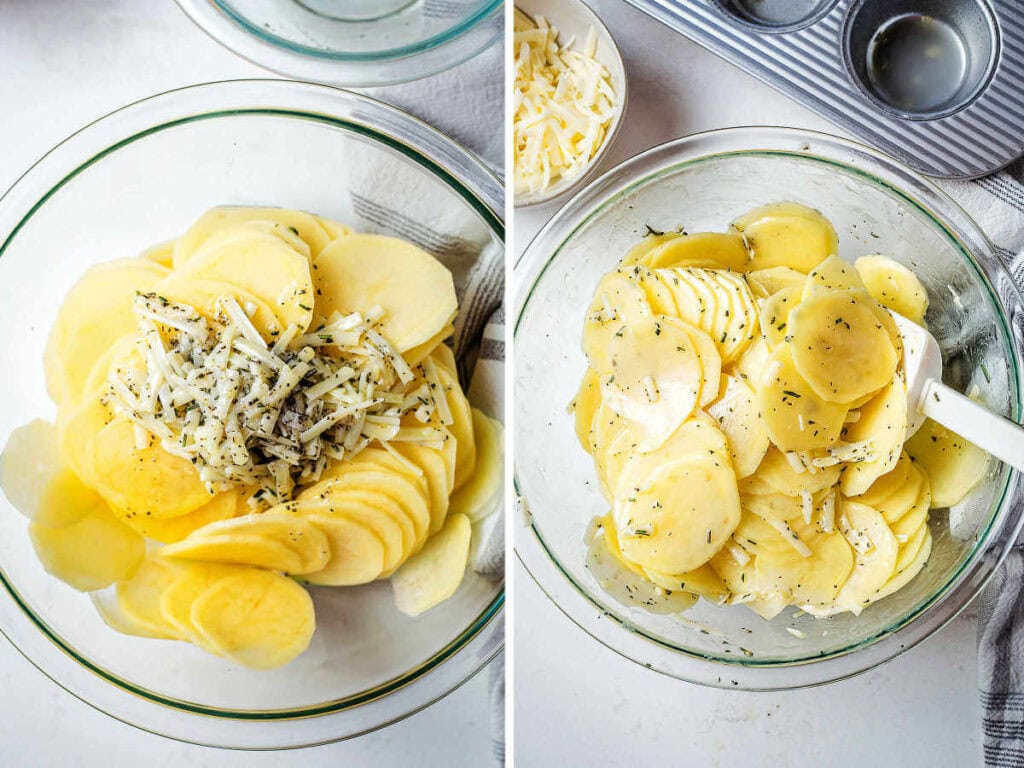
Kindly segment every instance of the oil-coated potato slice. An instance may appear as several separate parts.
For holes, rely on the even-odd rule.
[[[730,365],[725,368],[726,372],[743,380],[752,388],[756,388],[756,383],[767,366],[770,353],[767,343],[762,336],[757,335],[739,357]]]
[[[898,542],[880,513],[868,506],[847,501],[841,504],[841,514],[838,518],[838,526],[854,549],[855,565],[848,579],[839,592],[832,606],[825,610],[835,612],[849,611],[856,616],[872,601],[877,593],[893,576],[898,552]]]
[[[129,580],[118,582],[116,589],[116,599],[121,610],[132,623],[143,628],[153,636],[180,639],[185,639],[176,628],[167,621],[160,609],[161,598],[166,590],[187,572],[183,567],[168,561],[153,553],[148,553]]]
[[[916,557],[929,533],[929,528],[926,521],[924,524],[920,525],[916,531],[908,536],[905,541],[901,541],[897,535],[897,539],[900,544],[894,575],[903,571]]]
[[[268,207],[246,207],[224,206],[211,209],[202,215],[175,243],[174,266],[181,266],[213,235],[224,230],[255,221],[270,222],[282,225],[305,242],[311,255],[315,257],[331,239],[316,216],[300,211]]]
[[[115,513],[133,528],[147,538],[164,543],[172,543],[180,541],[195,531],[211,523],[231,519],[249,511],[240,490],[230,490],[219,493],[202,506],[191,512],[177,517],[161,519],[136,515],[130,517],[126,511],[114,509]]]
[[[81,399],[85,382],[95,363],[111,345],[124,335],[135,331],[138,322],[132,308],[136,292],[152,290],[167,274],[167,270],[154,262],[142,259],[124,259],[91,267],[70,290],[59,309],[47,341],[44,357],[48,394],[60,408],[76,404]]]
[[[417,616],[440,604],[455,594],[464,576],[468,562],[472,528],[468,518],[460,514],[451,514],[440,531],[429,538],[422,550],[407,561],[391,578],[396,607],[406,615]]]
[[[240,287],[222,280],[213,280],[184,277],[176,271],[154,288],[159,294],[173,301],[190,306],[209,319],[225,319],[225,314],[218,304],[221,297],[230,296],[235,298],[257,330],[265,340],[271,341],[284,330],[280,320],[271,307],[266,302]]]
[[[741,562],[733,552],[738,545],[732,544],[726,544],[708,563],[705,567],[710,568],[719,578],[723,582],[731,597],[731,601],[736,602],[749,599],[758,592],[754,580],[754,559],[748,556]]]
[[[213,648],[232,660],[246,667],[263,670],[282,666],[299,655],[307,648],[315,627],[313,602],[306,590],[289,578],[267,571],[248,569],[243,572],[218,580],[194,601],[190,618],[196,629]]]
[[[453,423],[446,426],[455,440],[456,459],[453,490],[456,490],[466,483],[474,471],[476,462],[476,449],[473,431],[471,406],[455,375],[439,366],[438,375],[452,415]]]
[[[233,284],[256,297],[272,310],[284,329],[293,324],[303,332],[311,323],[314,300],[314,291],[309,262],[305,257],[283,242],[263,235],[202,249],[176,270],[176,278],[219,281]],[[424,340],[438,330],[438,325]],[[325,315],[331,314],[332,308],[325,311]]]
[[[727,438],[735,472],[738,478],[746,477],[755,471],[769,448],[769,436],[761,415],[756,395],[750,387],[741,379],[730,376],[724,376],[724,392],[718,400],[706,408],[707,413],[716,421]]]
[[[693,268],[682,268],[671,271],[678,276],[682,284],[688,286],[697,296],[697,307],[699,322],[692,323],[693,326],[701,329],[718,345],[723,343],[728,319],[726,315],[729,309],[728,298],[713,288],[706,278],[707,270]],[[684,315],[683,319],[690,322]]]
[[[407,459],[415,464],[422,470],[427,481],[430,498],[431,511],[430,534],[439,530],[449,510],[451,486],[449,479],[447,463],[441,450],[409,442],[396,441],[391,446]],[[480,459],[478,454],[477,470],[474,474],[479,471]],[[473,483],[472,479],[464,489]]]
[[[838,440],[842,432],[847,411],[846,406],[821,399],[796,369],[789,344],[782,344],[773,350],[754,387],[770,439],[782,451],[810,451],[830,447]]]
[[[780,493],[774,490],[769,493],[762,493],[754,492],[741,484],[740,489],[741,503],[744,510],[749,511],[767,520],[779,520],[784,521],[793,520],[803,515],[804,511],[802,497]]]
[[[618,262],[622,266],[633,266],[640,264],[648,266],[648,255],[665,243],[683,236],[681,232],[666,232],[659,234],[650,233],[628,251],[626,255]]]
[[[808,275],[803,287],[801,298],[806,299],[816,292],[824,290],[851,290],[864,289],[864,285],[856,269],[837,255],[832,255],[814,268]]]
[[[619,268],[605,274],[599,282],[585,317],[582,341],[582,348],[591,366],[600,377],[610,371],[609,342],[624,326],[633,321],[651,315],[652,311],[647,299],[647,294],[639,283],[631,278],[632,269]]]
[[[139,516],[163,519],[183,515],[198,509],[210,500],[211,494],[201,480],[195,466],[183,458],[166,453],[155,438],[151,438],[149,445],[142,449],[136,447],[134,424],[119,416],[100,431],[91,442],[87,459],[91,464],[97,491],[112,505],[126,511],[129,517]]]
[[[901,375],[897,374],[885,389],[859,410],[860,418],[847,426],[845,439],[851,443],[869,441],[873,456],[872,460],[846,464],[840,482],[841,491],[848,496],[855,496],[865,492],[879,478],[894,469],[902,452],[906,434],[908,413],[907,408],[906,387]]]
[[[674,316],[678,316],[678,309],[673,292],[662,281],[656,273],[646,267],[634,266],[630,272],[630,277],[644,290],[647,301],[653,313]]]
[[[503,429],[501,423],[490,418],[474,407],[473,412],[474,433],[477,450],[477,458],[475,471],[470,480],[451,497],[450,506],[450,514],[464,514],[473,524],[494,512],[500,499],[504,469],[503,452]]]
[[[758,308],[747,282],[740,276],[720,271],[712,274],[714,279],[730,296],[731,307],[724,345],[723,363],[730,363],[740,357],[754,340],[760,336]]]
[[[342,223],[320,216],[314,217],[327,234],[330,240],[335,240],[353,234],[352,228]]]
[[[458,308],[451,272],[429,253],[403,240],[371,234],[357,234],[334,241],[323,250],[314,262],[318,313],[328,316],[336,310],[344,313],[365,312],[377,304],[385,310],[380,327],[382,333],[400,353],[413,348],[434,336],[446,325]]]
[[[145,552],[144,540],[139,534],[121,522],[103,505],[94,509],[76,522],[60,527],[50,527],[34,522],[29,525],[29,534],[38,558],[47,572],[81,592],[102,589],[114,583],[131,577],[143,559]]]
[[[650,316],[627,324],[609,343],[611,374],[601,382],[603,401],[628,422],[643,451],[655,450],[693,412],[699,401],[704,375],[702,361],[686,323],[664,316]]]
[[[894,522],[888,525],[892,532],[897,538],[897,540],[908,539],[923,525],[927,524],[931,499],[930,490],[926,482],[919,492],[918,496],[910,510]]]
[[[825,533],[814,524],[807,524],[798,519],[790,523],[791,529],[809,549],[811,554],[806,557],[791,546],[788,550],[771,551],[758,556],[755,561],[755,571],[758,584],[764,589],[788,594],[796,604],[822,607],[830,605],[846,582],[854,566],[854,556],[851,547],[840,532]]]
[[[751,600],[745,603],[746,607],[765,620],[770,621],[780,614],[790,603],[790,597],[781,593],[776,593]]]
[[[817,210],[792,202],[781,202],[753,209],[732,222],[731,228],[741,234],[752,254],[748,269],[757,270],[781,266],[789,267],[806,274],[828,257],[838,252],[838,237],[831,223]]]
[[[649,569],[644,570],[646,578],[654,584],[668,591],[682,590],[697,595],[715,603],[722,603],[729,597],[729,590],[717,573],[708,563],[689,572],[681,574],[667,574]]]
[[[759,298],[766,298],[785,288],[803,286],[807,278],[806,274],[787,267],[773,267],[771,268],[755,270],[747,273],[746,278],[752,290],[759,291]]]
[[[930,531],[925,530],[925,535],[922,543],[912,560],[902,567],[898,565],[893,575],[872,598],[873,602],[888,596],[903,588],[913,580],[923,568],[931,553],[933,540]]]
[[[892,310],[918,324],[923,323],[929,302],[927,292],[915,274],[902,264],[884,255],[858,257],[855,267],[870,295],[883,306]]]
[[[692,267],[714,269],[724,269],[739,272],[745,270],[750,258],[742,238],[734,232],[721,233],[717,232],[700,232],[683,235],[670,239],[646,254],[642,261],[652,268],[675,267]]]
[[[651,477],[643,490],[624,499],[615,510],[620,545],[626,558],[645,568],[667,573],[682,573],[694,570],[708,561],[732,535],[740,518],[740,503],[732,468],[710,456],[683,460],[664,466]]]
[[[913,460],[925,473],[931,485],[932,508],[943,508],[951,506],[964,499],[986,474],[990,465],[989,454],[928,418],[919,430],[906,442],[906,450]]]
[[[847,403],[889,384],[896,370],[898,357],[888,334],[869,305],[858,300],[852,292],[836,290],[816,293],[800,303],[790,314],[789,335],[792,341],[792,357],[798,371],[820,397],[830,402]]]
[[[822,468],[813,474],[809,471],[797,472],[783,452],[773,446],[766,453],[754,476],[776,492],[798,497],[803,491],[814,493],[828,489],[839,479],[840,467],[836,465]]]
[[[914,478],[914,467],[908,454],[904,450],[892,470],[876,479],[868,489],[852,500],[879,509],[879,504],[895,493],[902,491]],[[911,496],[911,500],[916,497],[916,489]]]
[[[162,548],[162,555],[194,560],[251,565],[296,575],[318,571],[325,566],[330,556],[327,538],[319,528],[299,515],[278,507],[262,513],[252,513],[206,525],[182,541]]]
[[[768,298],[760,309],[759,322],[763,336],[769,348],[773,349],[786,341],[787,337],[791,331],[789,321],[790,316],[794,308],[799,304],[801,299],[802,287],[796,286],[782,289]]]
[[[592,368],[588,366],[585,372],[579,388],[571,406],[574,416],[575,431],[579,442],[588,453],[592,453],[593,449],[591,432],[593,427],[594,417],[601,400],[600,383],[597,375]]]

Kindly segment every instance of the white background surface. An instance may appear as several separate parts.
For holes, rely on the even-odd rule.
[[[171,0],[45,0],[0,0],[0,179],[0,189],[5,189],[38,157],[78,127],[132,101],[175,87],[211,80],[273,76],[220,47],[195,26]],[[0,765],[4,768],[127,768],[271,766],[275,768],[333,766],[348,768],[403,766],[411,768],[490,766],[487,672],[482,673],[439,704],[381,732],[343,743],[299,751],[258,754],[222,751],[190,746],[153,736],[113,720],[69,696],[30,665],[6,640],[0,638]]]
[[[818,689],[768,694],[719,691],[680,682],[643,668],[611,652],[580,630],[547,599],[516,559],[514,613],[516,766],[520,768],[547,766],[700,766],[756,768],[891,766],[967,767],[981,765],[980,712],[976,687],[975,616],[971,610],[937,636],[885,666],[854,679]],[[605,169],[655,144],[693,132],[736,125],[766,124],[794,126],[838,132],[831,124],[618,0],[588,0],[611,30],[626,60],[630,99],[624,125],[604,164]],[[515,247],[519,253],[558,207],[557,203],[515,212]]]

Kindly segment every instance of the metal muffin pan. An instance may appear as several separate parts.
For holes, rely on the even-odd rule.
[[[627,0],[630,4],[800,102],[869,143],[930,176],[945,178],[974,178],[996,171],[1024,154],[1024,3],[1020,0]]]

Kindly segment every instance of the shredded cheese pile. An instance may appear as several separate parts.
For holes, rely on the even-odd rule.
[[[594,58],[596,35],[592,28],[581,51],[570,50],[570,45],[561,48],[557,41],[558,32],[541,16],[532,19],[516,9],[514,39],[514,93],[513,97],[515,194],[520,195],[542,191],[558,180],[575,178],[582,173],[603,142],[615,111],[615,97],[608,70]]]
[[[258,486],[250,502],[258,508],[290,499],[295,487],[317,481],[329,461],[354,456],[375,439],[412,469],[421,472],[389,445],[391,441],[413,441],[441,448],[446,436],[443,426],[453,421],[435,365],[430,357],[414,371],[376,328],[384,312],[380,308],[313,321],[315,330],[303,334],[292,325],[269,344],[249,320],[256,307],[243,308],[231,295],[217,299],[217,315],[211,322],[192,307],[150,293],[137,295],[134,304],[140,336],[135,355],[110,371],[106,404],[136,424],[137,448],[144,449],[155,436],[167,452],[192,462],[211,491],[242,484]]]

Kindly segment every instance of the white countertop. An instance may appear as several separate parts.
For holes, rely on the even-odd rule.
[[[39,156],[80,126],[134,100],[177,87],[211,80],[274,76],[236,57],[204,34],[169,0],[48,0],[44,2],[0,2],[0,102],[3,106],[0,136],[0,189],[6,189]],[[185,766],[200,768],[316,766],[433,768],[491,765],[486,671],[435,706],[381,732],[339,744],[282,753],[240,753],[201,748],[154,736],[117,722],[68,695],[29,664],[7,641],[0,637],[0,765],[11,768],[155,768]]]
[[[641,765],[791,768],[807,766],[973,766],[981,764],[981,715],[976,687],[975,614],[970,610],[933,638],[890,663],[852,680],[805,691],[763,694],[715,690],[680,682],[643,668],[610,651],[579,629],[547,599],[516,559],[514,563],[515,734],[517,767]],[[609,27],[624,55],[629,81],[629,106],[622,129],[604,164],[605,169],[657,143],[697,131],[737,125],[784,125],[839,132],[833,125],[618,0],[588,0]],[[558,207],[557,203],[515,212],[515,249],[520,253]]]

